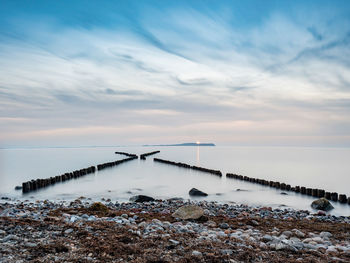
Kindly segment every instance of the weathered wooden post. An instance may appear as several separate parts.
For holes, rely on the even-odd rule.
[[[310,196],[312,195],[312,189],[310,188],[306,188],[306,194]]]
[[[331,194],[331,200],[337,202],[338,200],[338,193],[334,192],[332,193]]]
[[[342,203],[346,203],[347,201],[347,196],[344,194],[340,194],[339,197],[339,202]]]

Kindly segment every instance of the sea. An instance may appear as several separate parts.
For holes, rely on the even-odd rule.
[[[221,203],[229,203],[246,204],[252,206],[269,206],[282,209],[299,209],[313,211],[310,205],[315,198],[292,192],[284,191],[234,179],[226,178],[225,173],[234,173],[262,179],[284,182],[293,186],[297,185],[350,195],[350,148],[275,147],[243,147],[221,146],[210,147],[200,146],[166,146],[150,147],[136,146],[124,147],[105,147],[49,148],[20,148],[0,149],[0,197],[7,197],[13,200],[73,200],[82,196],[94,200],[109,199],[113,202],[127,202],[131,196],[141,194],[163,199],[178,197],[185,199],[215,201]],[[138,155],[158,150],[160,153],[150,156],[145,160],[135,160],[76,179],[57,184],[37,191],[24,194],[19,190],[15,190],[15,186],[20,185],[25,181],[40,178],[47,178],[90,166],[122,159],[127,157],[115,153],[116,151],[132,153]],[[221,178],[210,174],[160,163],[154,162],[153,157],[219,170],[224,174]],[[330,213],[339,216],[350,216],[350,205],[332,202],[334,208]],[[191,198],[188,193],[193,187],[208,193],[207,197]],[[8,202],[4,198],[0,202]]]

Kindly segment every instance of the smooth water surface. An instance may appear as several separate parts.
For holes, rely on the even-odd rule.
[[[281,195],[282,191],[262,186],[223,177],[221,178],[208,174],[200,172],[153,162],[153,157],[161,158],[174,161],[179,161],[208,168],[221,170],[223,174],[230,172],[268,180],[274,180],[283,182],[293,185],[299,185],[314,188],[320,188],[349,195],[350,149],[342,148],[245,147],[100,147],[90,148],[52,148],[30,149],[0,149],[0,195],[20,199],[74,199],[81,196],[90,197],[95,200],[103,198],[122,201],[126,201],[134,194],[144,194],[159,198],[181,197],[185,199],[189,198],[188,192],[193,186],[210,194],[204,200],[214,200],[222,202],[233,202],[254,205],[266,205],[276,207],[290,207],[298,209],[311,209],[310,204],[314,198],[290,192],[286,195]],[[115,150],[138,154],[149,152],[154,150],[161,150],[159,154],[148,157],[146,161],[136,160],[77,179],[62,183],[24,195],[19,191],[14,190],[15,186],[31,179],[46,178],[97,164],[125,158],[124,156],[114,154]],[[335,208],[331,214],[344,215],[350,215],[350,206],[334,203]]]

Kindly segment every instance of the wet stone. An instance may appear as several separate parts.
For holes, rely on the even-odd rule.
[[[73,232],[73,229],[71,228],[64,231],[65,234],[69,234]]]
[[[230,226],[226,223],[222,223],[218,226],[222,229],[228,229]]]

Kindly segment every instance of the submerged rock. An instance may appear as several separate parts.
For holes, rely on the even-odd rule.
[[[143,195],[138,195],[131,197],[129,200],[129,201],[134,202],[147,202],[154,201],[155,199],[149,196]]]
[[[192,196],[208,196],[208,194],[197,189],[196,188],[192,188],[189,192],[189,195]]]
[[[22,190],[22,186],[15,186],[15,190]]]
[[[175,218],[179,218],[184,220],[191,219],[198,219],[204,215],[204,211],[201,207],[194,205],[186,205],[188,206],[183,206],[177,209],[172,215]]]
[[[330,202],[325,198],[321,198],[312,202],[311,207],[318,210],[328,211],[334,208]]]

